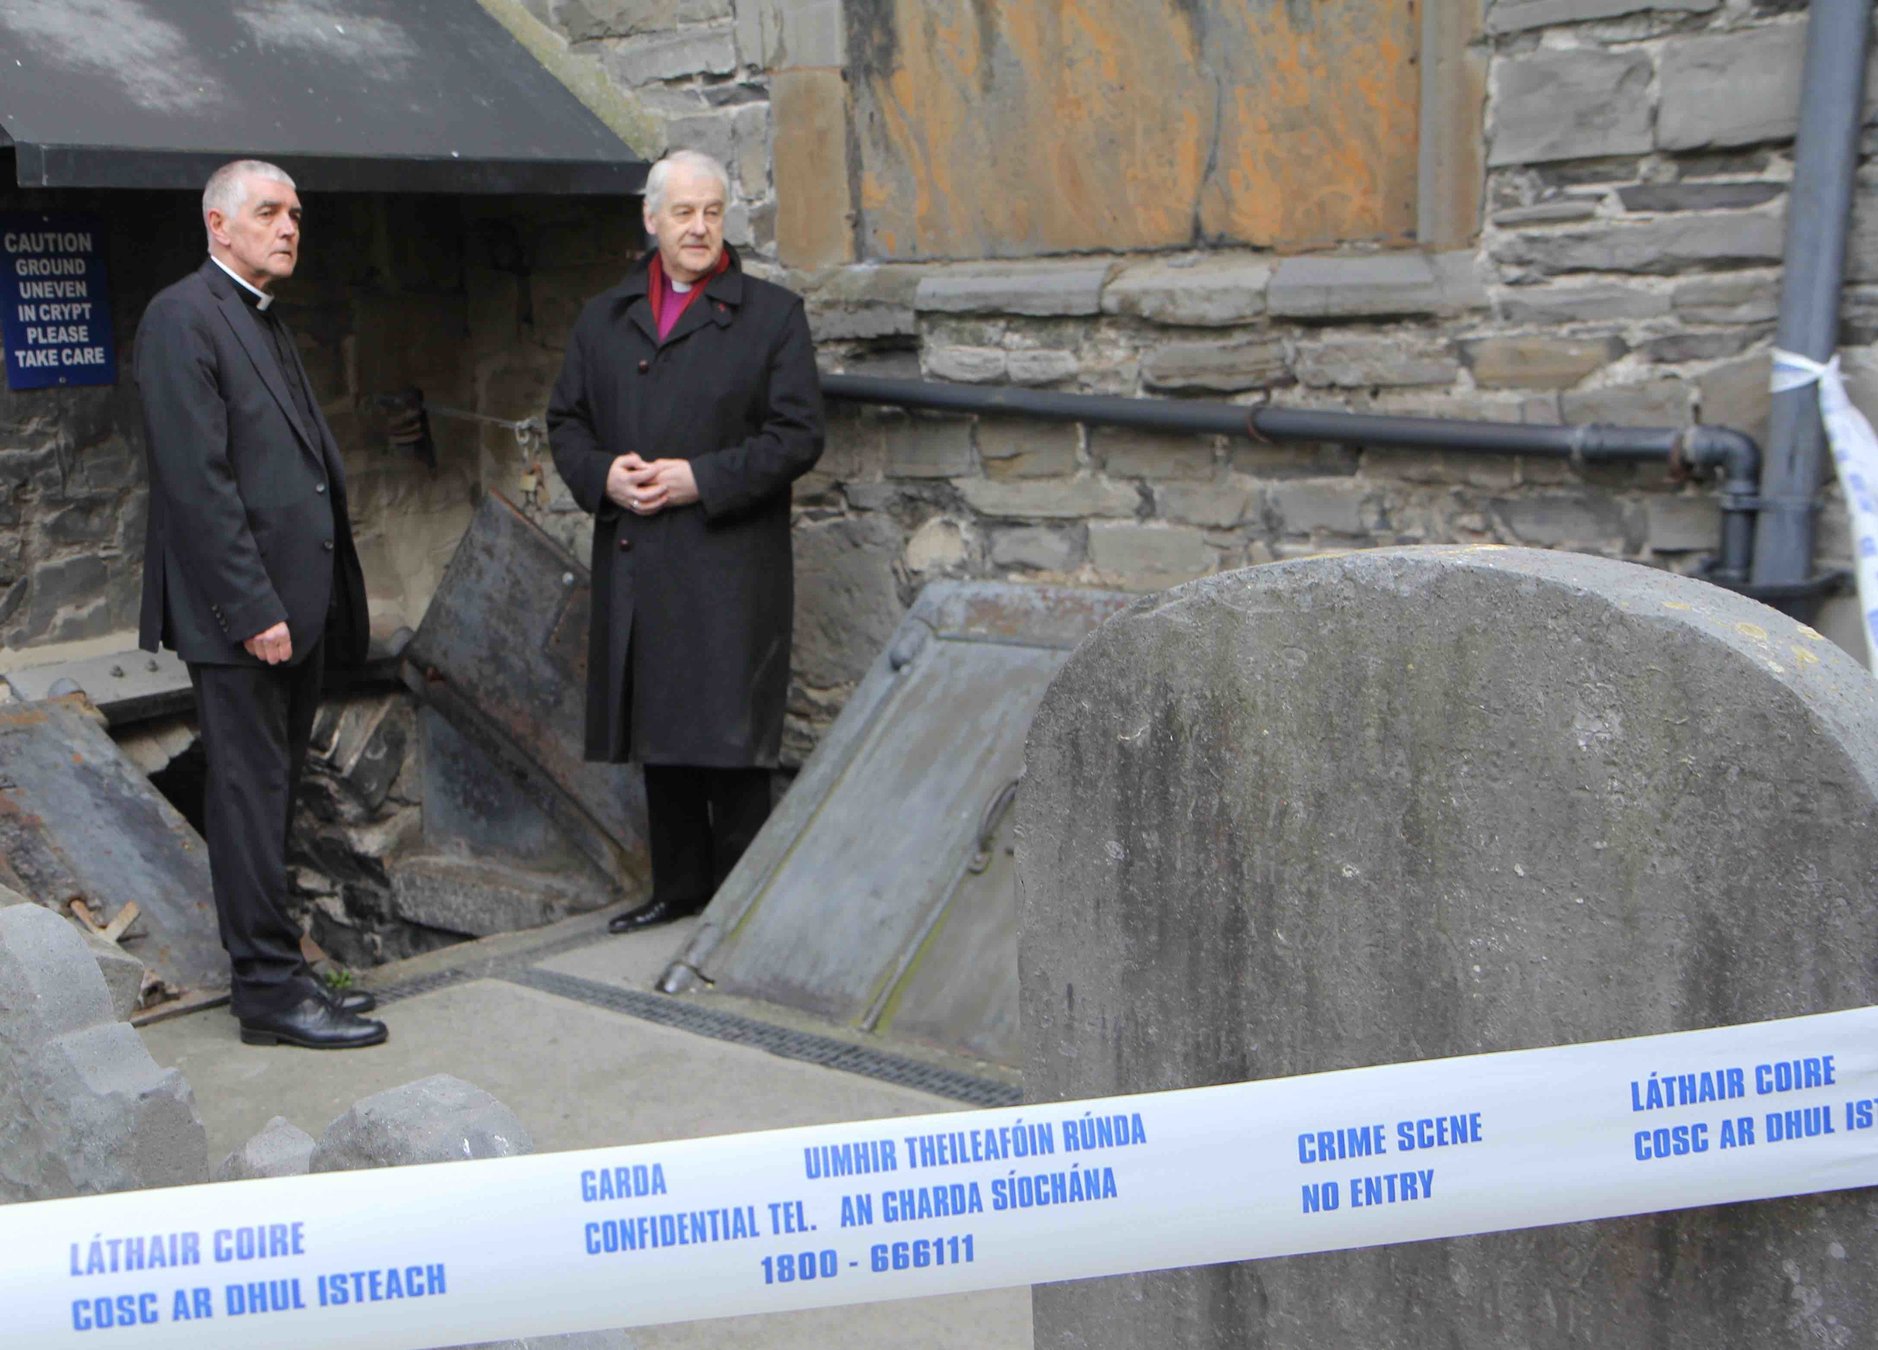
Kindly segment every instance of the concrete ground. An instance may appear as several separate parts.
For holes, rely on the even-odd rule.
[[[392,1033],[385,1046],[337,1054],[242,1046],[226,1007],[144,1026],[140,1034],[159,1065],[178,1067],[192,1083],[214,1159],[222,1158],[278,1114],[315,1136],[359,1098],[434,1073],[450,1073],[488,1090],[522,1118],[543,1152],[963,1109],[960,1102],[664,1025],[603,1004],[606,990],[647,992],[688,935],[689,923],[620,938],[604,933],[604,915],[589,915],[550,928],[456,947],[370,972],[362,984],[391,994],[381,1012]],[[851,1308],[702,1321],[634,1332],[642,1350],[732,1346],[779,1350],[1026,1350],[1032,1342],[1027,1288]],[[776,1016],[768,1022],[800,1030],[808,1024]]]

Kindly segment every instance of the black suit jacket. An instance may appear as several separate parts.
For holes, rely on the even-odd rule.
[[[145,313],[135,343],[135,374],[143,405],[151,488],[139,645],[154,652],[161,641],[190,663],[258,664],[241,643],[280,621],[288,623],[296,663],[327,633],[332,656],[344,661],[362,660],[369,631],[363,578],[351,535],[342,465],[331,430],[315,405],[309,427],[283,377],[273,346],[233,280],[212,261],[155,296]],[[306,379],[296,351],[292,378]]]

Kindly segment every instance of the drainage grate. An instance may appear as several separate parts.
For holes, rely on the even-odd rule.
[[[373,991],[380,1006],[400,1000],[430,993],[479,978],[477,973],[467,970],[454,968],[447,970],[417,977]]]
[[[501,972],[500,978],[564,998],[604,1008],[675,1029],[731,1043],[747,1045],[778,1056],[851,1073],[981,1107],[1015,1106],[1022,1103],[1021,1089],[1011,1085],[803,1031],[799,1031],[700,1006],[682,998],[626,989],[552,972],[525,968]]]

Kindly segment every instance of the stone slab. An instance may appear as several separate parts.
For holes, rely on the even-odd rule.
[[[1101,299],[1102,312],[1139,318],[1169,326],[1230,327],[1249,322],[1265,312],[1265,293],[1273,272],[1272,262],[1260,258],[1198,255],[1171,259],[1156,259],[1128,266],[1108,282]]]
[[[1566,389],[1623,354],[1623,342],[1613,337],[1587,338],[1513,335],[1486,338],[1463,344],[1477,384],[1484,388],[1525,388]]]
[[[928,269],[917,287],[916,308],[923,312],[950,313],[1004,313],[1034,316],[1091,316],[1101,313],[1103,290],[1115,266],[1112,262],[1075,262],[1060,263],[1006,264],[945,266]]]
[[[1267,294],[1267,307],[1274,316],[1316,318],[1439,313],[1446,304],[1436,271],[1425,256],[1417,253],[1391,253],[1366,255],[1293,257],[1283,259],[1275,270]]]
[[[1285,342],[1274,338],[1255,338],[1240,341],[1201,343],[1174,343],[1152,349],[1145,357],[1141,366],[1143,381],[1151,388],[1165,390],[1191,390],[1229,393],[1264,388],[1285,381],[1287,373]]]
[[[1487,29],[1493,33],[1508,33],[1642,13],[1707,13],[1719,8],[1722,0],[1495,0],[1487,14]]]
[[[198,834],[106,732],[80,696],[0,706],[0,850],[26,893],[43,904],[60,905],[77,896],[106,922],[134,900],[141,914],[124,947],[176,992],[225,990],[229,972],[214,912],[206,848]]]
[[[1591,321],[1621,320],[1660,317],[1671,311],[1671,297],[1633,283],[1594,282],[1590,283],[1509,288],[1501,293],[1500,310],[1509,323],[1543,325]]]
[[[1740,266],[1765,265],[1781,260],[1784,229],[1780,215],[1765,210],[1665,216],[1598,227],[1524,232],[1508,236],[1493,247],[1498,261],[1529,267],[1541,274],[1577,272],[1619,272],[1671,275],[1696,268],[1731,264]]]
[[[792,267],[824,267],[853,261],[855,253],[846,125],[848,112],[847,88],[840,70],[785,70],[772,77],[771,97],[774,122],[773,165],[777,199],[776,234],[779,258]]]
[[[1084,644],[1052,686],[1032,727],[1018,823],[1027,1094],[1036,1103],[1725,1025],[1871,1004],[1878,928],[1878,704],[1870,674],[1812,630],[1706,583],[1616,561],[1497,547],[1372,551],[1208,577],[1138,604]],[[1871,1326],[1878,1315],[1878,1213],[1855,1191],[1460,1239],[1041,1287],[1033,1291],[1038,1346],[1363,1347],[1657,1345],[1807,1347],[1819,1328]]]

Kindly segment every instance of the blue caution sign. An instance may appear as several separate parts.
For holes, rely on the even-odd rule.
[[[0,214],[0,326],[3,330],[8,384],[14,390],[73,385],[108,385],[116,382],[116,353],[104,256],[104,233],[96,217],[66,213]]]

